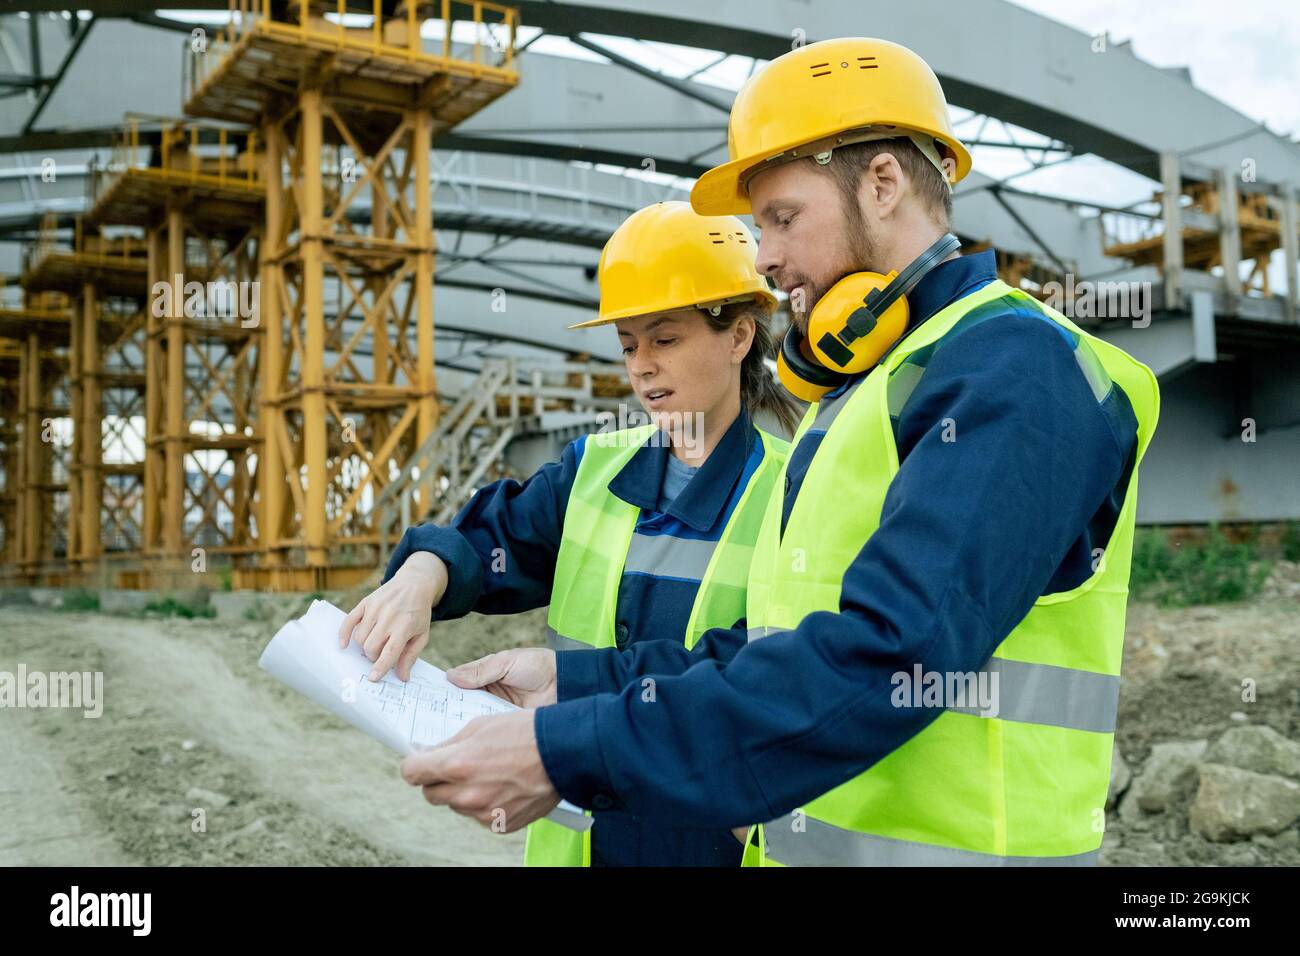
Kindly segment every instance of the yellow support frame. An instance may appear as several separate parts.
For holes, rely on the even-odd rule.
[[[513,50],[519,14],[511,7],[487,2],[408,2],[390,17],[376,0],[366,29],[349,29],[344,2],[301,2],[279,21],[261,0],[230,0],[231,21],[204,53],[190,57],[186,113],[258,126],[266,222],[259,254],[262,330],[259,364],[258,568],[236,569],[234,585],[308,590],[350,585],[367,577],[379,560],[380,536],[369,507],[398,465],[436,428],[438,409],[434,371],[433,299],[434,243],[429,165],[433,136],[473,114],[518,83]],[[426,15],[441,11],[445,28],[441,54],[424,50],[419,28]],[[460,51],[452,46],[452,14],[463,9],[473,15],[474,39]],[[490,20],[509,35],[495,62],[487,55],[482,37]],[[349,213],[363,195],[370,199],[370,225],[362,228]],[[346,175],[343,160],[354,161],[355,176]]]
[[[75,221],[73,250],[60,250],[54,246],[55,224],[52,217],[46,220],[23,282],[32,291],[58,290],[70,296],[68,372],[72,445],[67,468],[67,567],[71,577],[94,584],[129,584],[138,573],[142,539],[144,433],[137,422],[143,417],[145,304],[143,244],[129,235],[107,238]],[[34,477],[50,470],[40,459],[44,454],[26,437],[37,420],[31,419],[32,400],[28,400],[25,424],[27,501],[24,505],[24,548],[29,576],[38,574],[37,554],[42,561],[51,556],[53,535],[47,520],[37,515],[33,488],[50,484],[48,479]],[[35,332],[29,339],[30,350],[39,339]],[[102,563],[108,555],[114,560],[112,569]]]

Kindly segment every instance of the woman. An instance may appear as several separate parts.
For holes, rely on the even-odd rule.
[[[385,583],[356,607],[341,626],[340,641],[356,640],[373,662],[375,680],[394,665],[403,681],[428,638],[428,623],[468,613],[514,613],[549,604],[549,645],[559,650],[615,646],[624,649],[645,641],[669,639],[693,646],[711,627],[729,627],[744,616],[748,563],[764,510],[787,453],[787,444],[755,427],[750,415],[763,411],[793,432],[797,408],[763,365],[774,346],[767,323],[776,300],[755,269],[755,241],[735,217],[698,217],[686,202],[667,202],[639,210],[617,229],[602,252],[598,272],[601,295],[598,317],[577,327],[614,324],[623,348],[631,388],[652,423],[636,428],[598,432],[568,444],[559,462],[546,465],[523,483],[501,480],[479,490],[448,528],[421,526],[408,529],[390,561]],[[646,828],[627,813],[600,811],[586,835],[544,820],[530,826],[524,860],[531,865],[737,865],[743,849],[728,830]]]

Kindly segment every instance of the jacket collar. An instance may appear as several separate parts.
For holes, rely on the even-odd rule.
[[[996,257],[993,250],[985,250],[940,263],[924,276],[907,296],[909,319],[907,329],[885,353],[881,361],[905,338],[920,325],[953,303],[996,279]],[[836,398],[860,376],[855,376],[823,397]]]
[[[697,473],[672,503],[666,513],[696,531],[703,533],[711,529],[725,509],[737,480],[742,473],[756,437],[750,414],[742,404],[741,410]],[[656,432],[642,445],[608,486],[609,491],[622,500],[639,508],[652,511],[656,508],[671,448],[655,442]]]

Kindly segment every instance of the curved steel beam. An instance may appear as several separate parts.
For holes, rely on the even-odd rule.
[[[1174,151],[1210,166],[1238,165],[1244,155],[1268,164],[1280,181],[1300,182],[1300,148],[1191,84],[1186,69],[1163,69],[1136,58],[1129,43],[1108,43],[1096,53],[1093,36],[1002,0],[913,0],[908,4],[862,4],[849,0],[804,5],[727,2],[702,5],[694,0],[660,0],[649,8],[640,0],[515,0],[523,22],[559,34],[575,30],[697,47],[769,60],[789,50],[796,32],[807,41],[847,35],[883,36],[917,51],[936,69],[950,103],[1048,135],[1158,180],[1158,154]]]
[[[592,33],[663,42],[768,59],[789,50],[795,33],[809,40],[860,33],[887,37],[913,48],[933,64],[952,103],[1032,129],[1157,179],[1158,153],[1174,151],[1208,166],[1236,165],[1246,155],[1272,170],[1279,181],[1300,182],[1300,148],[1190,84],[1185,69],[1163,69],[1137,59],[1128,43],[1107,43],[1103,52],[1095,52],[1092,36],[1001,0],[969,0],[956,6],[943,0],[914,0],[910,4],[873,5],[867,10],[852,0],[807,5],[742,3],[738,0],[702,5],[694,0],[661,0],[649,9],[639,0],[515,0],[524,24],[562,35]],[[101,18],[151,13],[158,5],[130,0],[85,1],[82,5]],[[678,96],[678,119],[692,108],[717,113],[703,104]],[[551,101],[532,116],[555,116],[554,87],[546,88]],[[190,8],[223,8],[221,0],[190,0]],[[20,3],[18,9],[62,9],[62,4]],[[701,91],[730,100],[726,93],[701,84]],[[578,72],[582,61],[565,61],[565,72]],[[535,57],[524,56],[525,77]],[[622,114],[652,121],[639,111]],[[531,87],[526,83],[506,103]],[[460,130],[470,134],[473,120]]]

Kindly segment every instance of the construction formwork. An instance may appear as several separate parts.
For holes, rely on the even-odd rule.
[[[21,452],[19,441],[20,431],[18,411],[21,385],[20,368],[22,343],[9,338],[0,338],[0,582],[11,577],[16,569],[19,552],[19,538],[16,532],[18,500],[16,488],[20,470]]]
[[[68,471],[71,459],[71,406],[68,387],[68,348],[71,323],[66,301],[59,295],[27,295],[22,306],[0,308],[0,425],[4,478],[0,518],[4,524],[4,581],[19,584],[64,584],[68,579],[67,554],[70,519]]]
[[[476,113],[519,82],[512,58],[517,11],[490,3],[374,4],[232,2],[230,25],[202,51],[192,50],[187,67],[186,113],[256,127],[265,156],[265,217],[260,259],[262,346],[260,362],[259,564],[235,571],[235,586],[307,589],[346,586],[366,578],[378,562],[381,542],[373,502],[410,454],[432,434],[438,417],[433,348],[434,240],[429,166],[432,137]],[[419,32],[429,17],[440,17],[441,50],[426,51]],[[369,24],[355,29],[348,16],[368,13]],[[455,20],[464,21],[468,43],[454,37]]]
[[[147,265],[144,242],[128,235],[107,236],[84,231],[78,219],[71,251],[54,245],[55,223],[47,222],[40,241],[30,253],[22,281],[29,293],[62,293],[70,299],[68,366],[69,415],[72,421],[72,441],[67,480],[69,500],[66,557],[68,576],[75,581],[105,586],[138,586],[143,537],[146,296]],[[37,347],[44,340],[32,335]]]
[[[147,251],[147,287],[144,492],[142,584],[156,588],[183,586],[220,563],[247,561],[256,549],[255,469],[259,463],[257,421],[261,329],[258,283],[264,192],[255,132],[192,122],[168,122],[151,131],[130,117],[112,152],[108,165],[94,175],[90,225],[131,225],[144,232]]]
[[[1269,301],[1280,297],[1277,318],[1292,323],[1300,321],[1300,207],[1293,185],[1256,180],[1250,167],[1207,168],[1168,152],[1160,160],[1161,189],[1150,200],[1160,211],[1112,210],[1102,214],[1104,254],[1129,260],[1134,266],[1157,266],[1164,281],[1164,306],[1171,309],[1184,308],[1190,291],[1218,287],[1233,315],[1237,300],[1248,297]],[[1270,289],[1269,265],[1274,253],[1281,252],[1285,289]],[[1218,281],[1208,285],[1203,279],[1215,272]]]

